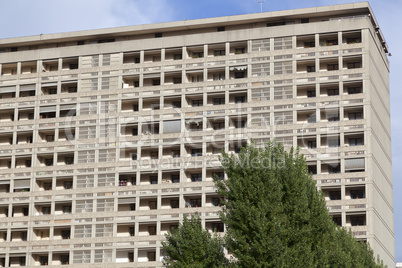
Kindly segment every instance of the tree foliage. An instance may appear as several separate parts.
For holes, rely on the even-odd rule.
[[[298,150],[287,152],[280,143],[270,142],[263,148],[258,148],[252,144],[243,149],[239,154],[222,154],[221,162],[228,179],[224,180],[215,179],[217,191],[222,198],[222,211],[220,217],[226,227],[225,246],[233,256],[231,263],[225,258],[222,239],[212,236],[207,230],[203,229],[199,217],[185,218],[180,226],[166,235],[167,242],[163,242],[164,263],[168,267],[265,267],[316,267],[369,268],[384,267],[380,262],[376,263],[372,250],[367,243],[358,241],[344,228],[336,226],[328,212],[322,192],[317,190],[312,176],[308,174],[305,160]]]
[[[258,148],[253,145],[246,147],[237,155],[224,154],[221,160],[224,170],[228,176],[228,180],[223,181],[217,180],[218,193],[222,196],[223,210],[220,217],[227,227],[226,243],[228,250],[232,252],[238,266],[243,267],[377,267],[372,251],[367,244],[356,241],[351,234],[336,226],[328,212],[322,193],[316,190],[315,183],[307,171],[307,167],[304,157],[298,151],[287,152],[280,143],[272,142],[267,144],[264,148]]]
[[[182,224],[168,232],[166,236],[166,241],[162,242],[163,248],[164,265],[167,267],[190,268],[206,268],[223,267],[227,265],[227,260],[224,253],[223,241],[220,237],[212,236],[206,229],[202,228],[201,220],[197,214],[189,219],[185,216]]]

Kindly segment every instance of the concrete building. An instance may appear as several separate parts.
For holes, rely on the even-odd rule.
[[[287,147],[300,146],[317,183],[325,194],[329,210],[338,224],[350,228],[357,239],[368,241],[389,267],[395,266],[391,160],[389,72],[388,48],[368,3],[341,5],[175,22],[6,39],[0,41],[0,267],[21,266],[56,266],[68,264],[72,267],[148,267],[161,266],[161,242],[169,229],[177,225],[184,215],[198,211],[206,228],[220,232],[225,230],[219,219],[219,198],[215,193],[213,176],[224,177],[218,159],[221,150],[235,153],[252,139],[259,145],[275,138]]]

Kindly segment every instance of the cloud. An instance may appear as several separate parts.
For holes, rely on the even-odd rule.
[[[21,36],[53,33],[103,28],[159,22],[172,20],[172,5],[168,5],[167,0],[151,0],[143,1],[139,0],[135,1],[125,0],[101,0],[91,1],[73,0],[65,1],[43,0],[2,0],[2,7],[0,11],[1,21],[6,22],[8,27],[0,27],[0,38],[15,37]]]

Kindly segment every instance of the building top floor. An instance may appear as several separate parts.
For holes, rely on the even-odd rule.
[[[185,35],[242,30],[256,28],[303,24],[313,23],[363,17],[369,18],[377,34],[378,39],[387,54],[388,48],[368,2],[356,3],[309,8],[240,15],[221,17],[151,24],[92,30],[63,33],[41,35],[4,39],[0,39],[0,53],[4,53],[60,47],[77,46],[110,43],[129,40],[137,40],[179,36]]]

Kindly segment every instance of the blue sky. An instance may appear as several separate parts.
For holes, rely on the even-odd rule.
[[[4,38],[82,30],[171,21],[253,13],[260,12],[260,6],[256,0],[95,0],[71,0],[67,1],[47,0],[1,0],[0,19],[0,38]],[[402,0],[371,0],[370,4],[383,32],[392,54],[389,59],[391,63],[391,100],[393,167],[395,226],[396,260],[402,263],[402,193],[402,164],[402,152],[400,151],[402,143],[402,107],[399,103],[402,99],[402,94],[398,86],[402,84],[402,58],[401,53],[402,35],[400,29],[402,25],[402,17],[400,13],[402,9]],[[285,0],[277,1],[267,0],[263,6],[263,11],[272,11],[346,3],[351,3],[355,1],[337,0]]]

